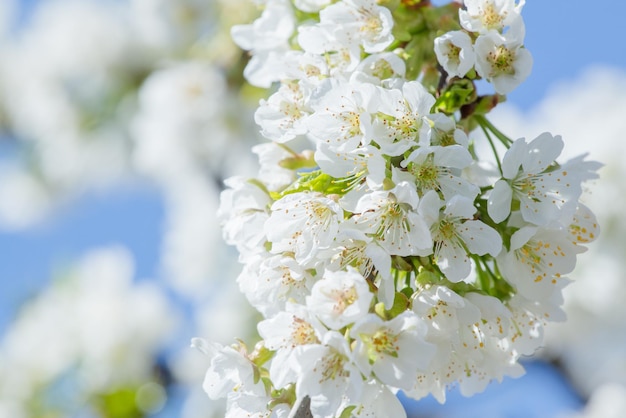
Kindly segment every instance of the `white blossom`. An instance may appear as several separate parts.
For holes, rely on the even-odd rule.
[[[366,194],[359,201],[356,208],[357,214],[352,218],[357,228],[371,235],[389,254],[405,256],[403,255],[427,254],[432,251],[432,239],[426,223],[418,211],[419,199],[415,190],[406,182],[402,182],[389,192],[379,191]]]
[[[434,39],[434,49],[438,60],[450,77],[463,77],[474,67],[475,61],[475,55],[471,39],[464,31],[452,31]]]
[[[307,297],[307,305],[310,311],[316,314],[321,321],[330,329],[338,330],[358,320],[367,314],[373,296],[370,291],[364,277],[351,267],[347,271],[327,272],[322,279],[316,282],[311,290],[311,295]]]
[[[479,188],[461,176],[461,170],[466,168],[472,163],[472,158],[467,149],[460,145],[445,146],[419,147],[401,162],[401,167],[406,168],[408,172],[395,172],[397,180],[413,181],[422,196],[430,190],[441,193],[446,201],[456,196],[463,196],[473,200],[479,193]]]
[[[329,331],[324,336],[320,345],[310,348],[297,347],[293,358],[299,361],[293,366],[297,368],[298,378],[296,382],[296,394],[299,399],[309,396],[311,400],[310,410],[314,416],[333,416],[337,414],[340,407],[345,399],[358,403],[364,384],[359,371],[353,362],[351,351],[345,338],[336,331]]]
[[[390,10],[377,4],[375,0],[343,0],[325,8],[320,13],[320,24],[335,27],[335,31],[341,31],[345,32],[348,38],[356,40],[363,48],[366,52],[371,53],[380,52],[388,46],[393,40],[391,30],[393,26],[393,21]]]
[[[529,51],[523,46],[519,40],[506,35],[502,35],[494,31],[491,31],[479,36],[475,43],[474,49],[476,54],[476,70],[481,77],[492,83],[496,92],[502,94],[507,94],[512,91],[527,78],[531,71],[533,63],[532,57]]]
[[[518,27],[523,24],[521,16],[521,12],[526,0],[519,0],[516,5],[516,0],[464,0],[465,9],[459,9],[459,16],[461,25],[468,31],[484,34],[491,31],[503,32],[505,27]]]
[[[495,257],[499,254],[502,248],[502,239],[496,231],[481,221],[472,219],[476,209],[470,200],[461,195],[456,195],[446,205],[441,215],[437,209],[436,214],[428,214],[434,216],[434,221],[430,227],[435,247],[434,253],[435,261],[448,280],[455,282],[461,281],[469,276],[471,268],[468,252],[472,254],[482,255],[489,254]],[[423,199],[439,199],[432,193]]]
[[[549,169],[563,149],[563,142],[560,136],[553,136],[548,133],[543,133],[528,144],[523,138],[515,141],[503,158],[502,169],[504,178],[497,181],[489,198],[489,213],[494,221],[500,222],[507,218],[510,212],[512,198],[520,200],[520,211],[525,221],[541,226],[547,226],[550,222],[558,220],[564,215],[575,209],[574,205],[582,192],[581,185],[582,181],[593,177],[593,172],[599,166],[586,163],[580,158],[573,160],[566,165],[553,169]]]
[[[277,92],[272,95],[267,101],[261,100],[260,105],[255,114],[255,121],[261,128],[261,132],[266,138],[271,139],[279,143],[283,143],[307,132],[306,118],[311,112],[307,105],[309,92],[306,84],[298,83],[283,83]]]
[[[403,84],[402,90],[376,88],[376,93],[372,95],[368,109],[374,116],[371,129],[365,133],[377,142],[382,152],[393,157],[399,155],[419,144],[429,144],[429,136],[430,126],[426,121],[425,117],[429,115],[431,109],[435,102],[434,97],[427,92],[419,82],[414,81]]]
[[[569,237],[567,231],[529,226],[525,226],[514,233],[512,237],[509,251],[501,255],[500,267],[510,282],[516,286],[521,295],[533,300],[542,300],[552,294],[552,290],[559,280],[574,269],[576,262],[576,255],[585,250],[572,242]]]
[[[282,72],[281,63],[283,56],[289,48],[288,41],[295,28],[295,20],[291,4],[286,0],[267,0],[262,14],[254,23],[247,25],[235,25],[231,30],[232,39],[243,49],[250,51],[253,56],[243,72],[246,77],[253,85],[261,87],[269,87],[271,83],[280,79]]]
[[[413,386],[417,372],[426,370],[435,352],[435,347],[423,340],[426,330],[425,324],[420,321],[419,317],[411,312],[405,312],[389,321],[383,321],[380,317],[370,314],[359,321],[351,328],[350,333],[356,341],[354,349],[356,362],[364,375],[370,377],[374,376],[384,383],[396,388],[409,389]]]
[[[343,216],[342,210],[336,202],[322,194],[301,192],[289,194],[274,203],[271,208],[271,213],[264,226],[264,230],[268,240],[272,243],[272,253],[278,253],[286,251],[294,253],[294,258],[304,265],[314,260],[317,253],[322,249],[328,248],[333,242],[338,231],[339,223]]]

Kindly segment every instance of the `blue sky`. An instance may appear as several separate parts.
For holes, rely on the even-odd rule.
[[[51,272],[58,271],[89,249],[110,244],[123,244],[131,250],[136,258],[138,277],[157,276],[157,264],[164,211],[158,192],[146,187],[131,186],[124,189],[90,194],[63,205],[55,215],[44,223],[28,230],[14,232],[0,231],[0,332],[5,328],[20,303],[49,281]],[[611,0],[598,0],[591,2],[564,0],[529,0],[524,8],[523,14],[526,25],[526,46],[534,57],[533,73],[522,86],[509,95],[508,102],[526,110],[532,108],[557,84],[578,77],[587,67],[600,65],[620,68],[626,72],[626,50],[623,20],[626,15],[626,2]],[[488,416],[493,410],[479,406],[489,404],[491,408],[498,408],[497,399],[510,399],[516,390],[534,397],[541,397],[542,389],[549,388],[552,398],[544,405],[552,405],[555,411],[564,406],[578,406],[578,401],[549,369],[536,369],[531,365],[531,371],[519,386],[505,386],[488,391],[484,397],[464,404],[453,395],[447,409],[449,417]],[[499,409],[503,417],[534,416],[527,408],[524,416],[508,408],[506,413]],[[443,410],[427,401],[422,405],[433,416]],[[548,401],[544,390],[544,402]]]

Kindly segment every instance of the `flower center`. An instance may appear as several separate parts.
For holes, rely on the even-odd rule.
[[[397,358],[399,349],[397,345],[398,337],[397,335],[393,335],[389,329],[384,328],[371,335],[361,335],[361,338],[367,346],[368,358],[370,364],[373,364],[376,360],[380,359],[382,354]]]
[[[334,289],[330,292],[329,296],[336,302],[333,308],[334,312],[340,314],[344,312],[346,308],[354,303],[358,299],[358,295],[355,286],[350,287],[341,289]]]
[[[503,22],[506,12],[502,16],[497,12],[493,4],[488,4],[482,11],[481,16],[481,21],[483,25],[486,29],[491,29],[500,30],[503,26]]]
[[[502,45],[497,47],[495,51],[490,52],[487,56],[487,61],[491,64],[492,68],[492,72],[491,77],[503,74],[511,75],[515,74],[515,70],[513,66],[513,63],[515,59],[515,52]]]
[[[312,326],[309,323],[302,319],[294,316],[293,321],[291,339],[293,346],[310,344],[319,343],[319,341]]]
[[[411,174],[415,177],[415,183],[420,190],[439,190],[439,185],[440,167],[436,166],[434,163],[432,154],[427,157],[425,161],[419,164],[412,162],[408,164],[407,168]]]

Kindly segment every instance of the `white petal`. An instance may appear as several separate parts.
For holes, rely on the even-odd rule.
[[[488,200],[488,213],[494,222],[499,223],[505,220],[510,215],[512,196],[512,189],[506,181],[501,179],[496,182]]]
[[[463,248],[457,245],[452,245],[448,244],[442,246],[437,258],[437,264],[449,281],[456,283],[468,277],[471,270],[471,264],[467,255],[467,254]]]
[[[544,132],[528,144],[528,152],[523,160],[522,165],[524,172],[535,174],[544,171],[560,154],[564,146],[564,144],[560,136],[552,136],[549,132]]]
[[[508,149],[503,158],[502,163],[503,177],[507,179],[512,179],[516,177],[519,171],[521,165],[524,159],[527,154],[527,144],[523,138],[520,138],[513,143],[509,150]]]
[[[446,208],[444,211],[445,215],[451,216],[460,217],[464,219],[471,219],[477,210],[473,203],[473,201],[463,196],[456,195],[446,204]]]
[[[470,252],[479,255],[489,254],[495,257],[499,254],[502,248],[502,239],[498,232],[481,221],[467,221],[457,228],[459,233],[462,237]]]

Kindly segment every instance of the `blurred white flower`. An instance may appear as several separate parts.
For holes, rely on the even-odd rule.
[[[42,220],[45,216],[53,203],[53,199],[49,191],[37,178],[35,174],[16,164],[8,164],[0,164],[0,228],[5,230],[14,229],[20,229]]]
[[[218,9],[215,1],[199,0],[131,0],[130,5],[132,11],[131,17],[133,25],[142,42],[147,46],[154,49],[160,54],[167,53],[176,55],[198,42],[215,34],[217,23]]]
[[[153,375],[156,357],[164,347],[178,316],[159,287],[148,282],[133,283],[133,262],[128,252],[122,248],[113,247],[88,253],[68,275],[25,305],[15,322],[11,324],[0,344],[0,399],[13,399],[25,407],[44,391],[63,379],[72,379],[80,390],[75,396],[82,400],[89,396],[108,393],[122,387],[135,387],[154,379]],[[70,410],[78,405],[64,405]]]

